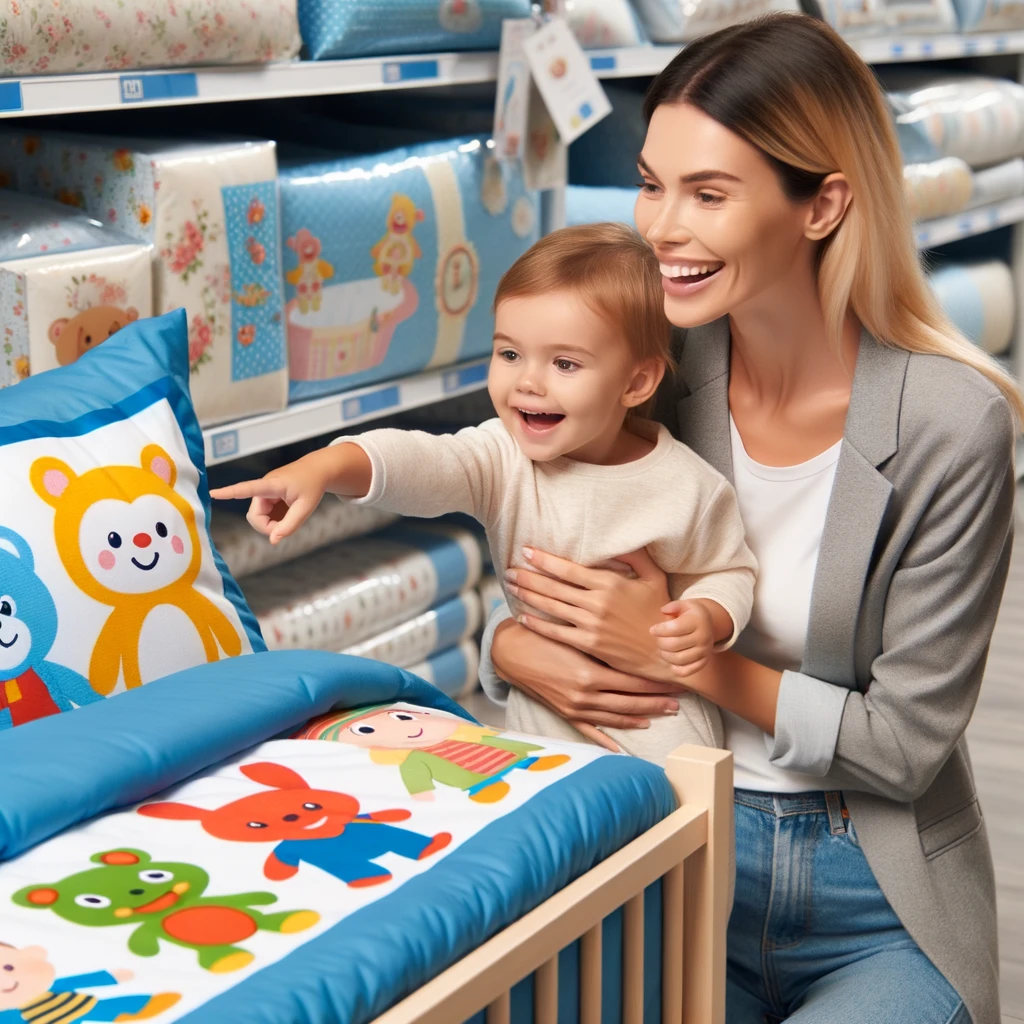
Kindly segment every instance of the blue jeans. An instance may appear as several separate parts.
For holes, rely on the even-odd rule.
[[[783,1020],[797,1024],[971,1024],[960,997],[905,930],[880,889],[861,850],[840,793],[769,794],[737,789],[735,793],[737,871],[735,900],[728,931],[727,1024],[774,1024]]]

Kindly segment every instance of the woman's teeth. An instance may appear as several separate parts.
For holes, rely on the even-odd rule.
[[[715,264],[688,265],[674,265],[660,264],[660,271],[663,276],[674,279],[703,276],[718,271],[723,264]]]

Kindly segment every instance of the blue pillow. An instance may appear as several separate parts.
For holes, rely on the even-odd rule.
[[[190,401],[186,314],[180,310],[133,323],[69,366],[51,370],[0,391],[0,730],[85,704],[186,668],[265,648],[258,625],[210,538],[210,508],[202,435]]]

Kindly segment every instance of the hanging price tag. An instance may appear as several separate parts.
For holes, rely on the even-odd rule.
[[[503,22],[499,58],[494,127],[493,135],[499,160],[522,158],[527,132],[530,95],[530,71],[522,44],[535,32],[537,25],[532,19],[508,19]]]
[[[611,112],[611,105],[591,68],[590,63],[566,22],[560,18],[553,18],[522,42],[531,73],[563,143],[568,145]]]

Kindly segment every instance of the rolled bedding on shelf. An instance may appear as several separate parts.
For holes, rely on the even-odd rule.
[[[1015,292],[1012,272],[1007,264],[997,259],[975,263],[951,264],[935,269],[928,277],[943,309],[958,328],[973,342],[992,355],[1000,355],[1008,349],[1011,343],[1016,314]]]
[[[467,696],[479,688],[479,649],[473,640],[465,640],[458,644],[432,655],[423,661],[409,667],[407,671],[421,678],[435,686],[447,696],[456,699]]]
[[[287,326],[291,401],[315,397],[489,354],[493,329],[491,302],[500,276],[539,236],[539,197],[525,188],[519,164],[498,163],[488,138],[463,138],[395,150],[379,155],[282,166],[280,183],[286,275],[285,321]]]
[[[266,141],[212,143],[135,141],[84,135],[18,135],[0,139],[0,175],[19,191],[55,199],[83,210],[140,242],[156,246],[152,304],[157,314],[184,307],[188,314],[191,397],[202,426],[285,408],[288,397],[279,234],[280,229],[275,143]]]
[[[296,57],[301,45],[295,0],[205,0],[201,3],[160,0],[138,0],[99,5],[91,0],[61,0],[49,4],[27,0],[5,4],[0,42],[0,76],[16,77],[211,64],[250,64]]]
[[[597,187],[570,185],[566,189],[565,204],[567,225],[572,226],[609,221],[622,223],[634,228],[634,208],[637,198],[637,188]]]
[[[971,169],[962,159],[947,157],[925,163],[908,164],[903,169],[905,187],[912,216],[915,221],[928,220],[961,212],[967,207],[972,195],[973,181]]]
[[[215,511],[211,525],[211,534],[217,548],[235,579],[241,579],[277,565],[289,562],[334,543],[372,533],[394,522],[399,517],[379,509],[328,499],[323,502],[297,532],[274,545],[250,526],[243,516],[230,512]]]
[[[481,573],[480,550],[476,538],[465,529],[441,523],[411,525],[407,520],[368,537],[333,545],[300,559],[246,578],[242,587],[270,649],[314,649],[338,651],[375,636],[476,585]]]
[[[32,374],[72,363],[132,321],[152,315],[151,247],[98,223],[81,212],[59,204],[0,190],[0,304],[3,338],[0,347],[0,388],[15,384]]]
[[[471,589],[440,602],[433,607],[379,634],[343,649],[340,653],[358,656],[406,668],[423,661],[432,655],[472,637],[480,626],[481,618],[480,597],[475,589]]]
[[[972,193],[966,209],[972,209],[1004,201],[1024,195],[1024,159],[1019,157],[987,169],[974,172],[972,178]]]
[[[755,0],[741,5],[732,0],[695,0],[685,3],[680,0],[634,0],[635,6],[648,35],[653,42],[664,44],[686,42],[703,35],[773,11],[800,12],[798,0]]]

